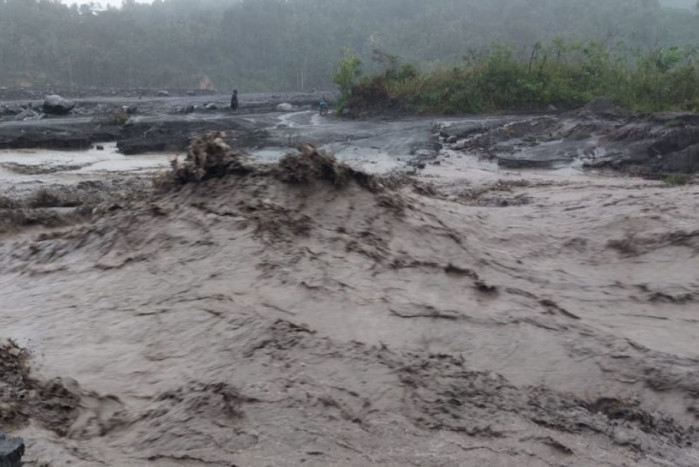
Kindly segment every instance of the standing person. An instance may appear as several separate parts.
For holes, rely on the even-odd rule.
[[[231,103],[230,105],[232,110],[237,112],[238,110],[239,105],[238,100],[238,91],[234,89],[231,99]]]

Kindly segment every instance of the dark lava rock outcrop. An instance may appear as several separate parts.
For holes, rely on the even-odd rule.
[[[24,441],[20,438],[8,437],[0,431],[0,467],[20,467],[22,464],[21,460],[25,449]]]
[[[602,167],[606,166],[619,169],[628,170],[642,174],[683,173],[696,173],[699,169],[699,115],[691,114],[664,114],[640,121],[631,121],[609,129],[606,133],[592,149],[600,154],[585,163],[588,167]]]
[[[472,152],[497,161],[500,166],[516,169],[523,168],[547,168],[579,162],[585,167],[596,168],[609,168],[646,176],[674,173],[695,173],[699,171],[699,114],[664,113],[647,116],[632,115],[607,102],[595,102],[578,111],[556,116],[501,117],[487,120],[481,119],[450,124],[438,129],[446,147],[455,150]]]

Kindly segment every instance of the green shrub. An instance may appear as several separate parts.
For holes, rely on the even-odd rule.
[[[359,80],[361,63],[356,56],[346,55],[341,64],[336,79],[346,103],[352,98],[352,110],[356,112],[369,108],[394,107],[414,112],[463,113],[485,112],[506,109],[541,108],[551,105],[567,108],[574,107],[597,98],[608,98],[625,107],[646,111],[667,110],[699,110],[699,53],[695,50],[686,50],[676,47],[632,54],[621,50],[614,53],[601,43],[568,43],[559,39],[546,46],[536,43],[526,57],[518,56],[512,46],[496,44],[483,53],[471,53],[457,66],[435,68],[424,72],[411,65],[397,66],[397,59],[387,54],[381,55],[382,63],[389,63],[388,69],[379,74]]]
[[[339,109],[345,107],[351,96],[353,88],[357,83],[362,74],[361,69],[362,63],[360,59],[357,55],[346,49],[344,52],[344,56],[339,63],[337,71],[333,76],[333,82],[339,86],[341,96],[338,105]]]
[[[692,179],[691,175],[683,174],[672,174],[664,176],[662,180],[666,185],[671,187],[687,185]]]

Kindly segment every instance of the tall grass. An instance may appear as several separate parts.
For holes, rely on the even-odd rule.
[[[456,66],[421,71],[409,65],[391,67],[381,74],[362,78],[352,89],[349,105],[354,112],[366,109],[393,108],[414,112],[473,113],[509,109],[543,108],[550,105],[561,107],[575,107],[597,98],[608,98],[627,108],[646,111],[669,110],[699,110],[699,52],[675,47],[644,53],[613,52],[600,43],[568,43],[558,40],[546,46],[538,44],[532,47],[526,57],[516,54],[512,46],[497,44],[482,53],[472,53]]]

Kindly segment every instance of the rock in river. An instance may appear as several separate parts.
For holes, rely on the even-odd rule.
[[[25,448],[24,441],[20,438],[7,437],[4,433],[0,432],[0,466],[5,467],[18,467],[22,465],[21,459],[24,453]]]

